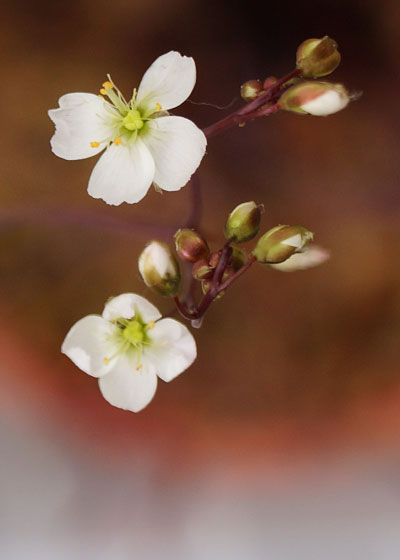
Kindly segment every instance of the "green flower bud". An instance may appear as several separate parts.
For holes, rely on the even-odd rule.
[[[309,39],[300,44],[297,50],[296,56],[297,62],[297,68],[302,71],[302,76],[306,78],[318,78],[332,73],[338,66],[342,57],[337,49],[337,43],[332,39],[326,36],[321,39]]]
[[[282,109],[295,112],[320,116],[325,116],[340,111],[346,107],[350,99],[348,92],[342,84],[332,84],[327,82],[315,81],[300,81],[285,91],[279,100],[279,104]]]
[[[247,260],[247,256],[245,252],[241,249],[238,247],[233,246],[232,249],[232,253],[231,258],[229,263],[235,272],[241,268],[245,264]]]
[[[273,228],[267,232],[261,237],[252,253],[256,258],[258,262],[266,264],[283,262],[295,253],[301,252],[308,242],[313,239],[313,233],[303,227],[299,226],[280,225]]]
[[[233,237],[235,242],[240,243],[247,241],[255,237],[258,233],[260,224],[263,207],[258,205],[253,201],[239,204],[230,214],[224,228],[225,237],[228,239]]]
[[[250,80],[242,84],[240,92],[241,96],[245,102],[249,102],[255,99],[263,90],[263,86],[261,80],[255,79],[257,80]]]
[[[204,259],[202,259],[194,263],[194,264],[192,268],[192,275],[194,279],[199,280],[209,279],[212,278],[214,271],[212,267],[210,267],[208,261]]]
[[[201,259],[207,258],[209,254],[209,249],[206,242],[195,230],[184,228],[179,230],[175,233],[174,237],[177,254],[182,259],[189,262],[195,262]]]
[[[140,273],[145,284],[152,290],[160,295],[167,297],[175,296],[178,291],[180,280],[180,273],[177,261],[171,250],[167,244],[157,241],[153,241],[148,244],[139,257],[138,264]]]

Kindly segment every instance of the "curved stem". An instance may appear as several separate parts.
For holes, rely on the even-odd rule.
[[[191,198],[191,207],[189,216],[184,226],[182,227],[186,227],[194,229],[198,228],[201,220],[202,208],[202,197],[200,179],[199,173],[200,172],[196,171],[191,178],[189,186],[190,190]]]

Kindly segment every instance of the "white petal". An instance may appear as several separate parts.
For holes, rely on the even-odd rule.
[[[269,265],[272,267],[281,271],[290,272],[307,269],[320,265],[329,259],[330,255],[329,251],[317,245],[310,245],[301,253],[294,254],[285,261],[281,263]]]
[[[62,345],[62,352],[68,356],[75,364],[78,367],[86,373],[95,377],[99,377],[106,374],[110,371],[112,364],[105,364],[104,358],[111,355],[116,351],[112,341],[115,327],[101,317],[96,315],[89,315],[77,322],[69,331]]]
[[[193,122],[182,117],[169,116],[153,119],[148,122],[149,131],[143,138],[155,161],[155,169],[154,182],[163,189],[169,191],[175,191],[186,185],[191,176],[195,172],[204,156],[207,142],[204,134]]]
[[[337,91],[333,90],[329,90],[314,99],[303,104],[301,108],[310,114],[317,116],[326,116],[337,112],[345,108],[349,102],[349,97],[344,95]]]
[[[158,103],[164,111],[178,106],[184,102],[189,96],[193,89],[196,79],[196,70],[193,58],[184,56],[179,53],[174,51],[170,51],[156,59],[143,76],[142,80],[138,89],[137,98],[137,103],[140,110],[149,111],[155,109]]]
[[[137,412],[144,408],[152,399],[155,393],[157,385],[157,377],[153,366],[143,360],[141,369],[137,369],[137,363],[135,355],[131,354],[123,354],[115,359],[115,364],[111,372],[107,375],[99,379],[99,387],[104,398],[112,405],[130,411]]]
[[[135,314],[136,309],[140,314],[144,322],[148,323],[152,321],[157,321],[161,316],[157,308],[141,296],[131,293],[126,293],[113,298],[106,303],[102,316],[108,321],[111,321],[115,319],[122,318],[131,319]]]
[[[175,277],[177,273],[176,265],[170,251],[164,244],[157,241],[151,241],[142,252],[138,260],[138,266],[140,274],[144,278],[147,276],[146,271],[150,269],[155,269],[161,279],[170,276]]]
[[[295,234],[295,235],[280,242],[284,245],[287,245],[292,247],[299,248],[303,245],[303,240],[301,234]]]
[[[189,367],[195,360],[197,353],[195,340],[189,331],[186,326],[170,318],[167,318],[157,322],[152,330],[147,333],[151,337],[152,343],[144,352],[145,357],[152,362],[155,367],[158,376],[165,381],[169,382]]]
[[[88,193],[95,198],[102,198],[107,204],[118,205],[123,202],[136,203],[144,197],[152,183],[154,176],[154,160],[149,150],[138,137],[135,142],[129,144],[111,145],[98,161],[90,177],[88,188]]]
[[[98,154],[106,146],[101,141],[112,134],[112,127],[106,125],[104,120],[107,116],[104,100],[98,96],[86,93],[73,93],[62,96],[59,100],[60,108],[53,109],[48,112],[50,118],[56,126],[56,131],[51,140],[52,151],[59,157],[69,160],[84,159]],[[90,147],[91,142],[98,142],[101,144],[96,148]]]

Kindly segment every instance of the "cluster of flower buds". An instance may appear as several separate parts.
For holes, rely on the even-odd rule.
[[[337,112],[345,108],[350,100],[350,96],[343,84],[335,84],[323,81],[313,80],[332,73],[339,65],[341,58],[337,44],[333,39],[326,36],[320,39],[307,39],[297,48],[297,62],[296,66],[301,78],[294,81],[293,85],[282,94],[279,100],[279,105],[281,109],[302,114],[309,114],[317,116],[326,116]]]
[[[350,100],[350,96],[343,84],[337,84],[316,80],[330,74],[338,67],[341,59],[337,43],[326,35],[325,37],[308,39],[301,43],[297,50],[296,57],[296,70],[292,74],[292,78],[284,82],[284,86],[278,93],[273,91],[278,79],[272,76],[267,78],[263,81],[258,79],[249,80],[241,86],[241,96],[246,102],[250,102],[262,96],[269,103],[275,102],[279,96],[279,108],[297,113],[324,116],[332,114],[345,108]]]
[[[240,94],[243,100],[247,102],[251,102],[270,88],[276,84],[277,80],[274,76],[269,76],[263,81],[259,79],[255,79],[249,80],[242,84],[240,90]]]
[[[177,230],[174,237],[176,251],[180,259],[192,264],[192,275],[194,279],[201,282],[204,294],[208,290],[209,282],[213,275],[219,260],[219,253],[211,253],[208,245],[204,238],[195,230],[187,228]]]
[[[229,257],[224,263],[218,283],[222,285],[236,274],[244,265],[248,266],[250,261],[273,266],[283,263],[295,255],[305,251],[307,243],[313,239],[313,234],[305,228],[300,226],[279,225],[269,230],[261,236],[250,254],[236,245],[250,241],[259,234],[261,218],[265,208],[251,200],[238,205],[229,215],[224,226],[224,233],[227,241],[225,245],[230,247]],[[139,270],[145,285],[163,297],[175,297],[179,290],[181,276],[177,259],[168,245],[159,241],[152,241],[145,247],[139,258]],[[214,275],[224,249],[211,252],[207,242],[197,231],[187,228],[181,228],[174,235],[176,253],[181,260],[191,264],[193,278],[201,283],[202,290],[205,295],[215,279]],[[327,259],[313,258],[311,263],[294,263],[286,270],[294,270],[313,266]],[[218,297],[224,292],[219,292]]]
[[[309,241],[313,239],[313,234],[304,227],[298,226],[279,225],[266,232],[258,241],[251,254],[256,261],[262,264],[272,264],[281,263],[287,260],[295,253],[301,252]],[[242,243],[251,240],[258,234],[260,227],[261,216],[264,210],[263,205],[258,205],[253,201],[240,204],[230,214],[224,228],[225,237],[235,243]],[[234,248],[241,252],[242,263],[241,266],[247,261],[247,255],[240,248]]]

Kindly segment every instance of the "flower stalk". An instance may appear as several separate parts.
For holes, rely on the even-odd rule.
[[[271,85],[260,95],[252,101],[246,104],[222,119],[211,125],[203,129],[203,132],[207,138],[211,137],[232,127],[263,116],[267,116],[278,111],[280,107],[277,101],[281,93],[283,93],[282,88],[286,83],[292,79],[301,75],[301,70],[295,69]],[[272,104],[264,107],[268,103]]]

